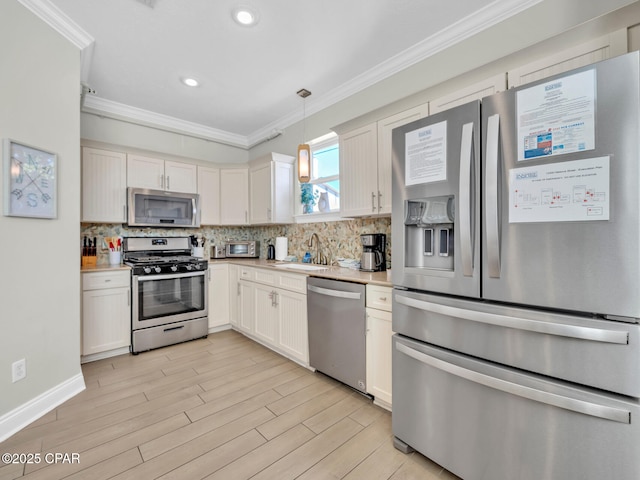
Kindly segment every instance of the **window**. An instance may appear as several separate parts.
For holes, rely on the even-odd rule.
[[[339,152],[339,145],[337,135],[333,133],[310,142],[311,152],[311,178],[309,183],[299,185],[301,192],[300,198],[301,208],[303,214],[338,212],[340,208]]]

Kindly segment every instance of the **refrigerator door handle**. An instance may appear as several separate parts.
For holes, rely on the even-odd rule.
[[[628,344],[629,332],[602,329],[541,321],[464,309],[420,300],[396,294],[395,299],[397,303],[422,310],[427,312],[449,316],[485,324],[551,335],[567,337],[583,340],[624,345]]]
[[[488,273],[489,277],[496,278],[500,277],[499,211],[498,198],[498,190],[500,186],[498,175],[499,155],[499,133],[500,119],[499,114],[495,114],[488,117],[487,134],[486,161],[486,182],[485,186],[486,196],[486,233],[487,239]]]
[[[473,132],[474,123],[468,123],[463,125],[461,140],[459,191],[459,203],[458,207],[460,220],[459,225],[460,230],[461,246],[462,272],[464,276],[473,276],[473,256],[471,200],[471,192],[472,186],[471,181],[473,156],[472,158]]]
[[[537,402],[575,412],[625,424],[631,424],[631,411],[602,405],[540,390],[504,380],[456,365],[423,353],[400,343],[396,343],[396,350],[422,363],[450,374],[490,388]]]

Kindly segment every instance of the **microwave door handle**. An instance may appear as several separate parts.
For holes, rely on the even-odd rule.
[[[499,213],[498,196],[498,188],[501,186],[498,178],[499,146],[499,135],[500,119],[499,114],[495,114],[488,117],[486,156],[486,181],[485,185],[486,197],[486,221],[488,265],[488,275],[492,278],[500,278],[500,255],[499,232],[499,224],[498,217]]]
[[[196,199],[194,198],[191,199],[192,205],[192,221],[195,223],[196,218],[197,214],[197,208]]]
[[[460,163],[459,194],[459,223],[461,242],[461,248],[462,270],[464,276],[473,276],[473,271],[472,214],[471,210],[472,206],[472,184],[471,186],[472,164],[473,159],[472,152],[474,127],[473,123],[467,123],[463,125],[461,140]]]

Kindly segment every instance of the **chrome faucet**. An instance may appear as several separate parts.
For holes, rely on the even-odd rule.
[[[309,248],[313,248],[313,241],[315,237],[315,242],[316,252],[312,262],[316,264],[322,264],[326,264],[326,258],[324,259],[324,263],[323,262],[323,257],[320,248],[320,243],[318,235],[314,232],[311,236],[309,241],[308,244]]]

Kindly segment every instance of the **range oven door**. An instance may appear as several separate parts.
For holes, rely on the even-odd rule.
[[[135,330],[208,316],[208,308],[206,270],[197,272],[149,276],[132,276],[132,329]]]

